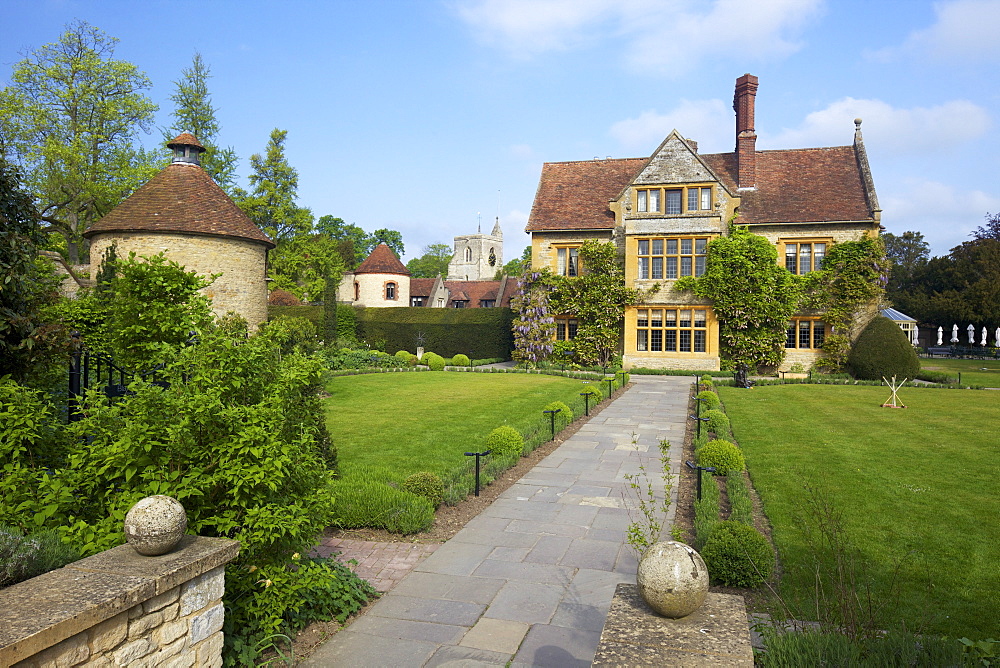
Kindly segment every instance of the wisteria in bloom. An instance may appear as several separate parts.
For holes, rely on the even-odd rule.
[[[533,365],[545,359],[551,354],[555,329],[555,322],[549,308],[549,297],[554,287],[548,274],[539,272],[526,272],[518,279],[517,289],[511,300],[511,306],[515,314],[513,329],[515,348],[513,355],[515,360]]]

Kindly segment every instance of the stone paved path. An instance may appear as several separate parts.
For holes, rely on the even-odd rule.
[[[590,666],[617,583],[634,581],[637,560],[625,537],[630,520],[622,495],[630,492],[625,475],[638,473],[642,465],[659,490],[659,440],[669,440],[672,471],[679,470],[691,385],[690,377],[632,376],[633,386],[549,455],[450,540],[441,545],[350,626],[335,635],[299,665],[360,668],[366,666],[439,666],[452,663],[464,666]]]

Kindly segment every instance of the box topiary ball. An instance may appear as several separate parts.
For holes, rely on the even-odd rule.
[[[708,410],[716,409],[721,406],[721,402],[716,392],[709,390],[705,390],[697,393],[697,398],[702,401],[702,405],[703,409]]]
[[[407,477],[400,486],[403,490],[428,499],[436,509],[443,502],[444,492],[444,485],[440,477],[431,472],[417,472]]]
[[[774,554],[765,536],[753,527],[727,519],[714,527],[701,553],[707,566],[712,580],[726,586],[749,587],[757,587],[767,580],[773,571],[775,563]]]
[[[717,439],[708,442],[698,450],[698,465],[706,467],[714,467],[716,471],[715,475],[726,476],[732,471],[742,472],[745,467],[745,458],[741,450],[734,444],[728,441]]]
[[[716,409],[712,409],[702,413],[702,417],[709,420],[704,424],[708,431],[714,432],[719,436],[729,435],[730,427],[730,422],[728,417],[722,410]]]
[[[456,354],[452,359],[452,366],[458,366],[467,367],[471,365],[470,359],[467,355],[461,354]]]
[[[492,430],[486,439],[486,446],[488,450],[498,455],[512,455],[516,453],[519,457],[523,451],[524,441],[522,436],[519,431],[509,426],[505,425],[496,428]]]

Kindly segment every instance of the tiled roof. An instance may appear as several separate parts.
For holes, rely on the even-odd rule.
[[[434,284],[436,280],[435,278],[411,278],[410,287],[410,293],[411,297],[429,297]]]
[[[758,151],[756,155],[756,189],[740,191],[740,223],[770,223],[868,220],[872,217],[865,196],[865,189],[853,146],[838,147]],[[736,166],[734,153],[701,156],[723,181],[731,183],[735,180]]]
[[[357,274],[395,274],[408,276],[410,272],[401,262],[392,250],[384,243],[380,243],[362,263],[357,268],[354,273]]]
[[[740,191],[741,202],[739,222],[744,224],[866,220],[872,217],[865,195],[865,190],[853,145],[840,147],[762,151],[756,152],[756,189]],[[548,163],[544,165],[526,231],[613,229],[616,220],[608,205],[637,175],[648,159],[627,158],[576,162]],[[699,155],[729,189],[735,191],[736,158],[734,153]]]
[[[449,291],[451,300],[465,300],[470,302],[470,306],[478,307],[481,300],[495,300],[500,281],[465,281],[451,280],[445,282],[445,286]]]
[[[176,145],[177,146],[190,145],[198,147],[204,152],[205,148],[192,133],[183,132],[167,144],[168,148],[172,148]]]
[[[528,232],[544,230],[567,230],[612,229],[615,224],[615,218],[608,205],[635,176],[641,167],[647,162],[646,158],[631,159],[615,159],[551,163],[544,163],[535,198],[526,228]]]
[[[200,166],[188,163],[171,163],[114,209],[84,232],[84,236],[88,238],[98,233],[119,231],[172,232],[243,238],[261,243],[271,248],[275,245],[222,190]]]

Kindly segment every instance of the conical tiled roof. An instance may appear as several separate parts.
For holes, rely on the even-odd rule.
[[[241,238],[261,243],[272,249],[275,245],[245,214],[198,164],[174,161],[105,216],[85,231],[83,236],[88,238],[103,232],[170,232]],[[200,147],[196,137],[185,132],[172,142]]]
[[[380,243],[362,263],[357,268],[354,273],[357,274],[389,274],[410,275],[409,271],[401,262],[392,250],[384,243]]]

